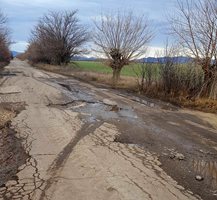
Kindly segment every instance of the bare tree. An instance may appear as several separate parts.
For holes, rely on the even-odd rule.
[[[7,21],[7,17],[4,15],[2,11],[0,11],[0,28],[3,28],[1,27],[5,25]]]
[[[85,43],[88,39],[88,35],[87,31],[80,23],[77,16],[77,11],[67,11],[69,12],[63,11],[65,12],[50,12],[42,17],[32,32],[32,37],[30,41],[30,49],[35,51],[37,53],[34,55],[29,55],[35,57],[35,61],[42,61],[47,62],[53,64],[66,64],[70,61],[72,57],[81,53],[84,52],[84,48],[82,48]]]
[[[172,26],[172,33],[179,37],[180,43],[187,54],[195,58],[196,62],[202,66],[204,73],[204,83],[202,88],[198,95],[199,96],[205,96],[213,99],[217,99],[217,36],[217,0],[178,0],[178,12],[176,12],[175,16],[170,16],[169,20]]]
[[[3,14],[4,13],[0,11],[0,62],[6,62],[6,63],[10,61],[10,56],[11,58],[9,49],[10,41],[9,34],[9,30],[7,26],[7,17]]]
[[[100,19],[94,21],[95,29],[93,35],[93,39],[95,44],[97,48],[95,51],[106,56],[109,61],[109,65],[113,70],[113,83],[115,86],[120,77],[120,73],[122,68],[126,65],[128,65],[131,60],[138,58],[143,55],[144,55],[147,49],[147,45],[153,37],[153,33],[150,27],[149,20],[143,16],[136,17],[132,12],[124,13],[119,12],[115,15],[111,14],[102,15]]]

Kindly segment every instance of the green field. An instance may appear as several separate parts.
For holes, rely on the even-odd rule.
[[[145,79],[150,78],[153,80],[157,80],[162,79],[162,71],[161,65],[157,64],[145,64],[142,68],[142,64],[134,63],[131,64],[123,67],[121,71],[121,75],[124,76],[137,77],[138,75],[141,76],[141,71],[144,70],[144,73]],[[70,64],[71,66],[83,71],[90,72],[95,72],[107,74],[112,74],[112,70],[110,67],[99,61],[77,61],[75,62]],[[181,64],[177,65],[174,65],[170,70],[178,76],[182,76],[182,79],[186,79],[190,74],[195,73],[196,73],[195,76],[197,76],[202,73],[200,67],[198,68],[193,67],[191,64]]]
[[[112,74],[112,69],[101,62],[93,61],[78,61],[74,62],[79,69],[85,71],[96,72],[108,74]],[[130,64],[132,65],[124,66],[121,72],[121,75],[128,76],[136,76],[135,70],[138,70],[138,64]],[[72,63],[71,66],[74,66]]]

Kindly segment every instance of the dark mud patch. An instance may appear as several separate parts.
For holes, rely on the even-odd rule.
[[[194,172],[199,175],[203,178],[205,182],[208,182],[211,187],[210,189],[216,193],[217,196],[216,190],[217,188],[217,159],[213,160],[207,160],[201,159],[199,160],[195,159],[191,160],[191,161],[193,168]]]
[[[71,101],[70,101],[62,103],[55,104],[51,103],[46,106],[56,108],[63,109],[67,109],[75,107],[80,105],[84,103],[93,104],[97,103],[95,101],[91,101],[77,100],[73,100]]]
[[[161,168],[170,176],[174,179],[181,185],[185,188],[190,190],[195,194],[199,195],[202,199],[207,200],[216,200],[217,198],[217,162],[216,164],[217,158],[202,158],[197,157],[195,158],[187,157],[186,160],[181,161],[169,158],[168,156],[160,156],[159,160],[162,164]],[[201,176],[203,180],[199,181],[200,180],[196,180],[196,176]]]
[[[114,142],[125,144],[132,144],[137,145],[144,149],[157,155],[161,164],[161,168],[170,176],[180,185],[186,189],[192,191],[195,195],[199,195],[202,199],[209,200],[217,200],[217,155],[211,149],[213,148],[207,148],[206,145],[203,146],[195,142],[192,135],[192,139],[184,138],[188,140],[180,140],[178,136],[175,140],[175,138],[169,136],[169,130],[166,131],[162,129],[159,130],[159,134],[149,123],[145,124],[137,123],[130,124],[126,121],[121,120],[121,121],[112,122],[117,126],[119,130],[122,134],[118,135],[115,139]],[[172,152],[180,153],[184,155],[184,159],[178,159],[174,156],[172,158]],[[204,179],[201,181],[196,180],[196,176],[200,176]],[[185,148],[186,142],[192,147],[190,148]],[[184,137],[184,134],[181,135]]]
[[[28,156],[24,149],[22,145],[22,140],[16,137],[16,133],[14,129],[12,128],[11,127],[11,120],[21,111],[25,108],[25,104],[23,103],[0,103],[0,136],[0,187],[4,187],[6,182],[10,180],[15,180],[17,179],[16,175],[20,166],[24,164],[25,164],[26,160]],[[1,193],[0,191],[0,195],[1,197]]]
[[[59,85],[63,87],[69,91],[71,92],[72,90],[70,86],[70,85],[62,83],[59,83]]]
[[[145,96],[137,94],[120,90],[120,91],[113,91],[119,96],[124,97],[131,100],[152,108],[157,108],[165,110],[176,111],[180,109],[181,108],[177,106],[179,105],[174,105],[170,103],[168,103],[158,100],[149,98]],[[119,92],[121,91],[121,93]]]
[[[0,130],[0,179],[0,187],[4,186],[5,183],[10,180],[14,180],[18,171],[19,167],[25,163],[28,156],[22,146],[21,142],[22,141],[15,136],[15,131],[7,127]]]
[[[8,71],[2,71],[4,72],[0,72],[0,77],[7,77],[16,76],[17,74],[16,73],[12,73]]]

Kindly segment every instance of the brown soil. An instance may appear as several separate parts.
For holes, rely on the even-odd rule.
[[[18,181],[16,175],[20,166],[24,164],[28,156],[23,148],[21,143],[22,141],[16,137],[16,133],[14,129],[12,128],[11,127],[11,121],[20,111],[24,109],[24,105],[23,103],[19,104],[9,103],[0,103],[0,187],[1,187],[5,186],[5,182],[12,180]]]

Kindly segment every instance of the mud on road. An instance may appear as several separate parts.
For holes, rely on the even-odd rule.
[[[217,115],[181,109],[166,103],[153,101],[147,98],[140,98],[124,92],[90,85],[68,77],[39,70],[33,68],[25,62],[14,60],[5,70],[2,75],[0,91],[0,98],[3,112],[6,116],[2,126],[0,142],[5,143],[0,148],[2,152],[0,172],[1,180],[0,199],[72,199],[79,200],[88,199],[92,200],[99,199],[125,200],[144,199],[209,199],[217,199]],[[8,167],[12,170],[8,173],[4,172]],[[4,163],[8,153],[9,159]],[[196,180],[199,176],[202,180]]]

